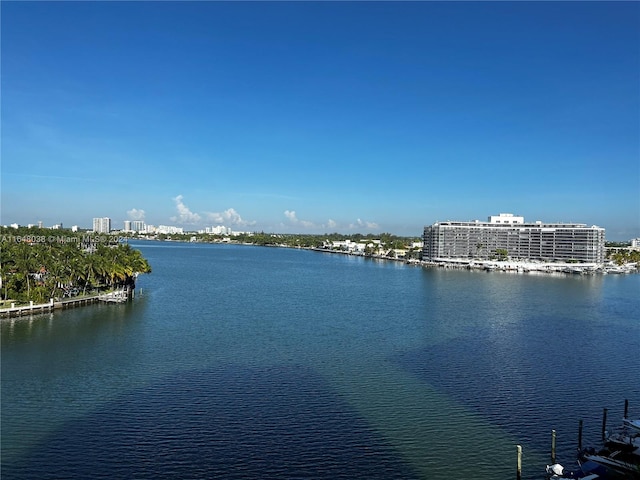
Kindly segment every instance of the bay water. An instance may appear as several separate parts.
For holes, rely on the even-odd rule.
[[[1,474],[3,479],[158,479],[295,479],[511,479],[516,477],[516,444],[524,448],[523,474],[526,479],[541,478],[549,457],[552,429],[557,430],[559,462],[569,464],[574,460],[579,419],[584,420],[584,445],[599,443],[603,409],[608,407],[608,425],[620,424],[625,399],[629,400],[631,417],[640,418],[640,275],[569,276],[430,269],[395,262],[284,248],[156,242],[133,243],[151,263],[154,273],[139,277],[135,301],[121,305],[98,305],[1,321]]]

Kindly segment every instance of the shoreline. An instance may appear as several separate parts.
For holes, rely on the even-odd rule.
[[[620,266],[611,266],[603,264],[589,263],[545,262],[504,260],[505,261],[489,260],[444,258],[439,258],[432,261],[426,261],[414,259],[395,258],[377,255],[366,256],[360,253],[318,248],[310,248],[310,250],[325,253],[340,254],[400,262],[410,265],[420,266],[426,268],[463,269],[468,270],[481,270],[514,273],[588,275],[621,274],[640,273],[639,267],[626,265]]]

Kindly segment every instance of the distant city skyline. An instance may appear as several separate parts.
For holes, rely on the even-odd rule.
[[[222,224],[234,230],[282,233],[388,233],[419,237],[424,226],[447,220],[471,221],[506,211],[543,222],[582,223],[606,228],[607,241],[640,238],[640,2],[2,2],[2,147],[0,224],[78,225],[90,229],[93,217],[111,217],[114,228],[123,228],[125,220],[180,227],[189,232]]]
[[[143,220],[126,220],[122,221],[123,226],[119,227],[117,222],[113,223],[112,219],[108,217],[95,217],[93,221],[93,231],[97,233],[120,232],[155,234],[159,233],[168,234],[186,234],[190,233],[211,234],[239,234],[256,232],[255,230],[239,231],[221,224],[194,228],[186,228],[173,225],[158,225],[148,224]],[[473,225],[496,224],[504,224],[515,225],[520,224],[530,226],[538,223],[544,227],[551,225],[558,226],[566,226],[571,229],[583,225],[585,229],[606,231],[601,225],[589,225],[582,222],[546,222],[539,220],[525,222],[525,217],[506,212],[502,212],[495,215],[490,215],[484,220],[477,218],[472,220],[454,219],[438,222],[447,224],[453,222],[468,223]],[[16,227],[22,226],[55,229],[63,228],[61,223],[46,227],[41,220],[36,224],[32,223],[22,224],[15,223],[7,226]],[[636,247],[640,237],[634,237],[629,239],[617,239],[612,241],[630,241],[632,246]],[[79,227],[75,225],[70,228],[76,232]],[[422,235],[404,235],[410,237],[422,237]],[[367,231],[355,233],[376,233]],[[335,233],[327,231],[322,233]],[[282,232],[268,232],[272,233],[284,233]],[[425,229],[431,226],[425,225]]]

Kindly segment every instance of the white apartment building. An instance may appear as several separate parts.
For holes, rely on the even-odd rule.
[[[182,227],[160,225],[155,229],[155,233],[162,234],[182,234],[185,232],[184,231],[183,227]]]
[[[496,216],[490,216],[486,222],[476,220],[471,222],[449,221],[435,223],[424,228],[423,243],[423,259],[429,261],[448,259],[490,259],[496,257],[499,251],[505,251],[511,259],[549,262],[553,261],[595,263],[603,263],[605,259],[605,229],[597,226],[589,227],[585,224],[567,223],[543,223],[539,221],[525,224],[524,217],[504,213]]]
[[[145,232],[146,230],[146,226],[144,221],[140,220],[133,220],[135,221],[131,221],[131,227],[132,231],[137,232]]]
[[[111,219],[108,217],[103,217],[99,218],[93,218],[93,232],[97,233],[108,234],[111,230]]]
[[[123,223],[125,232],[133,232],[144,233],[147,231],[147,227],[144,221],[138,220],[124,220]]]
[[[200,230],[197,232],[201,234],[222,235],[228,235],[232,234],[232,229],[224,226],[225,225],[218,225],[220,226],[205,227],[205,229],[204,230]]]

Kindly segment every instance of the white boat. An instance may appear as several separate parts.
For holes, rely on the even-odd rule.
[[[548,480],[595,480],[600,479],[600,476],[596,473],[572,472],[566,471],[561,464],[554,464],[552,465],[547,465],[546,470]]]

